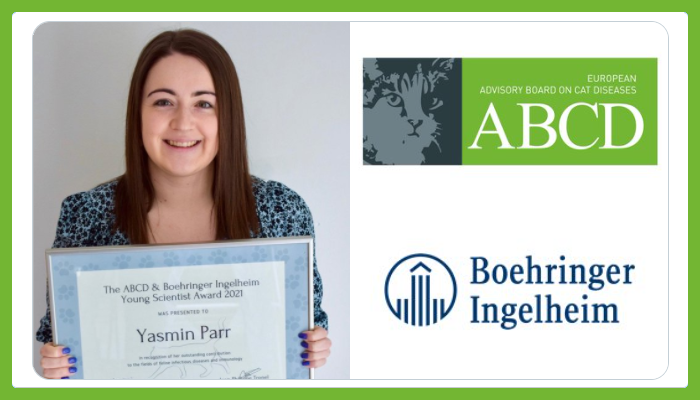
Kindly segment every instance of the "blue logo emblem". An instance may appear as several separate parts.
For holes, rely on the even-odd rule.
[[[403,258],[394,265],[387,276],[385,286],[385,298],[388,306],[395,317],[407,324],[414,326],[427,326],[435,324],[446,317],[453,308],[457,295],[457,286],[455,278],[449,267],[441,260],[429,254],[415,254]]]

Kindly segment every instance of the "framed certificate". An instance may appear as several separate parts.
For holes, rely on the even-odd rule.
[[[301,365],[302,348],[298,334],[313,327],[313,240],[309,237],[290,238],[257,239],[181,245],[155,245],[52,249],[46,251],[54,343],[68,346],[77,359],[77,373],[70,378],[95,379],[309,379],[313,372]]]

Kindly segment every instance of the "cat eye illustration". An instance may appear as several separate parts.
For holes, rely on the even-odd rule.
[[[443,105],[443,101],[437,98],[433,97],[430,103],[430,104],[423,108],[427,108],[428,111],[432,111],[437,109],[441,107]]]
[[[401,107],[403,103],[403,99],[399,95],[394,93],[390,93],[383,97],[386,99],[388,105],[392,107]]]

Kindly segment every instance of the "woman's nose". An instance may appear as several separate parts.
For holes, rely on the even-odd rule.
[[[176,112],[171,121],[171,128],[175,130],[190,130],[192,127],[192,116],[190,110],[184,107],[179,107]]]

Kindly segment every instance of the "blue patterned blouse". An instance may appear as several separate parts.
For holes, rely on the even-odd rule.
[[[116,180],[99,186],[91,190],[69,196],[63,201],[61,209],[53,248],[130,245],[129,241],[120,230],[112,234],[112,228],[115,222],[115,216],[113,212]],[[314,227],[311,213],[305,202],[296,192],[279,182],[266,181],[253,176],[253,188],[256,201],[256,209],[261,229],[256,238],[299,236],[314,236]],[[313,278],[314,294],[314,317],[316,325],[328,329],[328,317],[321,307],[323,291],[321,277],[316,266],[315,249]],[[52,341],[52,334],[50,309],[47,307],[46,315],[40,320],[40,327],[36,334],[36,340],[46,343]]]

